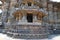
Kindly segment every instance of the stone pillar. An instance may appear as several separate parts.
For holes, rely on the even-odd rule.
[[[35,14],[35,20],[37,20],[37,16]]]
[[[32,3],[32,6],[34,6],[34,3]]]
[[[34,14],[33,19],[34,22],[37,21],[37,16],[35,15]]]
[[[10,18],[11,17],[8,17],[7,24],[10,24],[10,20],[11,22]]]
[[[27,22],[26,17],[24,14],[22,20],[23,22]]]
[[[16,21],[18,21],[18,17],[16,17]]]
[[[19,12],[19,24],[21,21],[21,16],[22,16]]]

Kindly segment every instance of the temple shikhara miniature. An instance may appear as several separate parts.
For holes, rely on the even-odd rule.
[[[48,35],[52,33],[54,33],[50,30],[56,31],[55,30],[60,28],[58,28],[59,24],[58,26],[60,15],[59,17],[60,13],[59,15],[60,8],[59,7],[59,3],[52,2],[48,0],[1,0],[2,3],[0,4],[0,8],[2,11],[1,12],[3,13],[0,13],[0,19],[1,23],[0,21],[1,24],[0,25],[3,26],[4,26],[4,32],[9,36],[16,38],[29,38],[27,39],[34,38],[32,39],[37,38],[39,39],[40,38],[48,38]]]

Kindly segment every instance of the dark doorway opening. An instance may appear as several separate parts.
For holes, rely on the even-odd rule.
[[[29,22],[33,22],[33,14],[27,14],[27,21]]]
[[[31,6],[31,2],[28,2],[28,6]]]

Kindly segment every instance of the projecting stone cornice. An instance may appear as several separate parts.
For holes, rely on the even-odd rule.
[[[34,13],[38,12],[41,12],[48,15],[48,13],[45,9],[35,8],[36,9],[32,8],[27,8],[29,7],[23,9],[19,8],[16,8],[16,12],[18,10],[26,12],[26,11],[31,13],[32,12],[36,12]]]

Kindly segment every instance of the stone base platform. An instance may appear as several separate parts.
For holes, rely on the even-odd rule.
[[[13,37],[14,38],[27,39],[43,39],[48,38],[48,34],[47,27],[45,27],[38,25],[8,25],[5,27],[6,33],[7,35]]]

